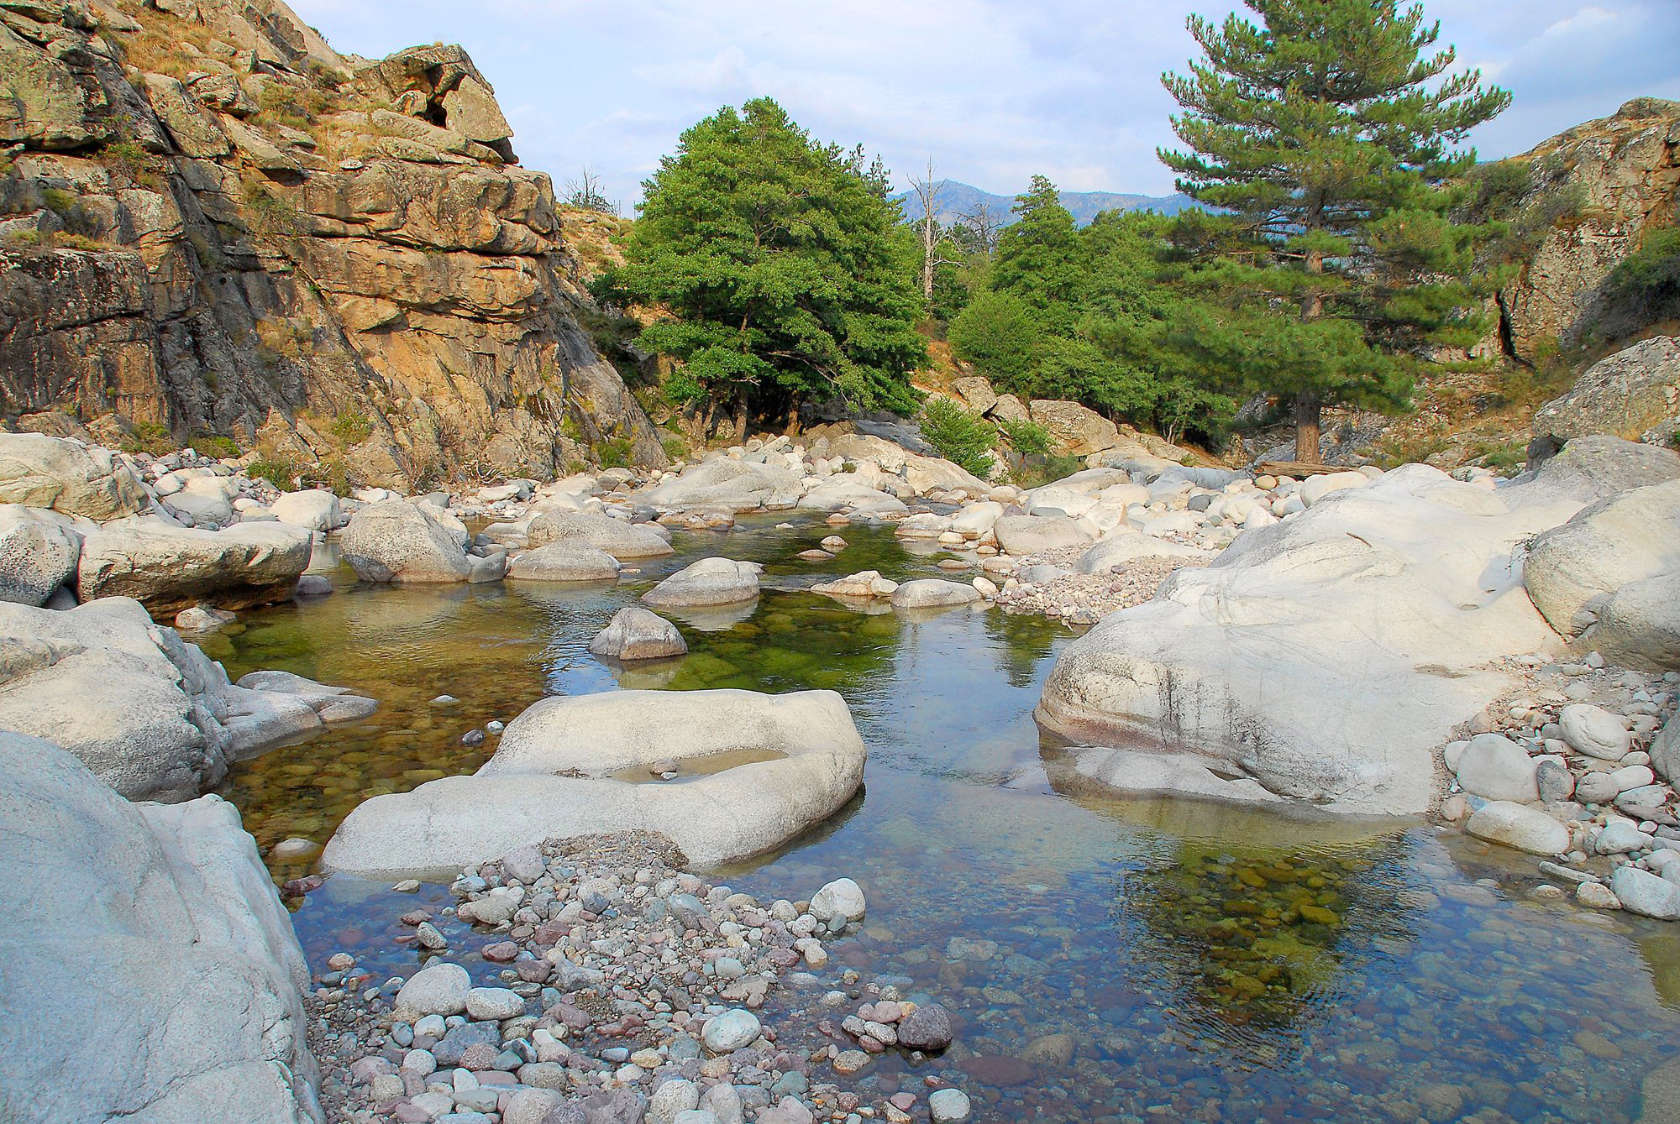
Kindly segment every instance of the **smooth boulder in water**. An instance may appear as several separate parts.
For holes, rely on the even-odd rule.
[[[939,579],[916,579],[900,584],[891,595],[891,604],[897,609],[913,609],[957,606],[971,604],[981,600],[981,595],[973,586]]]
[[[595,512],[547,510],[540,508],[526,523],[526,544],[534,548],[560,544],[594,548],[621,561],[669,555],[673,550],[663,529],[655,524],[637,524]]]
[[[324,869],[380,878],[442,872],[496,859],[520,847],[553,838],[636,830],[664,833],[698,866],[709,867],[779,847],[839,810],[860,786],[867,753],[842,697],[832,691],[804,691],[775,695],[738,690],[678,691],[622,690],[597,694],[542,699],[505,728],[495,754],[476,774],[429,781],[408,792],[376,796],[354,809],[329,841],[321,859]],[[764,757],[675,784],[634,784],[617,778],[662,762],[694,760],[746,751]]]
[[[505,576],[509,580],[521,580],[582,583],[616,580],[620,567],[616,558],[603,550],[569,541],[559,541],[520,552],[508,563]]]
[[[665,579],[641,597],[650,606],[678,608],[735,604],[755,599],[760,593],[759,576],[762,569],[761,564],[709,556],[695,562]]]
[[[474,566],[466,551],[468,536],[464,527],[452,516],[432,505],[394,499],[369,505],[358,510],[341,536],[341,548],[345,559],[363,581],[407,583],[443,583],[468,582],[474,575]]]
[[[1479,838],[1534,854],[1552,856],[1568,851],[1570,843],[1569,829],[1546,813],[1519,803],[1504,801],[1491,801],[1475,811],[1466,823],[1466,832]]]
[[[627,606],[617,612],[607,626],[590,641],[589,650],[594,655],[626,662],[679,656],[687,653],[687,645],[676,625],[639,606]]]
[[[835,597],[862,599],[872,599],[889,598],[899,587],[899,583],[883,577],[877,570],[866,570],[812,586],[812,592]]]
[[[1225,763],[1281,796],[1327,810],[1366,814],[1415,814],[1429,809],[1435,796],[1433,754],[1457,726],[1519,680],[1495,665],[1506,656],[1557,648],[1557,638],[1522,590],[1518,547],[1538,530],[1566,518],[1582,501],[1536,484],[1494,492],[1454,480],[1426,465],[1408,465],[1268,529],[1242,536],[1210,567],[1177,570],[1150,602],[1112,613],[1062,650],[1047,680],[1036,713],[1041,725],[1073,742],[1189,754]]]
[[[104,524],[83,536],[77,579],[78,599],[85,602],[104,597],[131,597],[141,601],[155,617],[165,620],[201,602],[222,609],[241,609],[289,600],[311,557],[311,534],[305,530],[276,523],[240,524],[216,531],[182,527],[158,518],[140,518]]]

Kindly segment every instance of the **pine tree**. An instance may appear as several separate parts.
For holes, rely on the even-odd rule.
[[[1071,312],[1079,296],[1084,273],[1081,248],[1073,216],[1060,202],[1058,189],[1045,176],[1035,175],[1012,209],[1019,219],[1000,234],[991,279],[993,289],[1014,294],[1038,312],[1042,326],[1060,335],[1071,331]]]
[[[1261,23],[1232,14],[1220,25],[1192,15],[1187,26],[1205,56],[1184,75],[1166,73],[1162,82],[1186,112],[1171,118],[1174,131],[1190,152],[1160,150],[1159,157],[1178,174],[1178,187],[1206,205],[1228,211],[1243,240],[1220,276],[1247,296],[1244,320],[1227,339],[1210,341],[1230,359],[1246,362],[1257,388],[1294,399],[1298,461],[1318,463],[1321,409],[1330,403],[1394,409],[1406,404],[1417,359],[1432,345],[1463,345],[1477,336],[1476,293],[1469,279],[1475,245],[1487,231],[1448,218],[1453,195],[1446,185],[1474,164],[1474,151],[1453,151],[1471,129],[1505,109],[1510,94],[1482,83],[1478,70],[1448,75],[1456,56],[1451,46],[1427,55],[1439,37],[1439,23],[1425,23],[1421,5],[1399,11],[1395,0],[1245,0]]]

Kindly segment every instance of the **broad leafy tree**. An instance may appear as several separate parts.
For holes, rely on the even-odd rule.
[[[866,164],[862,152],[812,140],[774,100],[762,98],[721,110],[690,128],[645,186],[640,216],[623,243],[625,264],[601,277],[596,294],[613,302],[641,304],[656,313],[637,341],[644,350],[676,360],[666,393],[689,408],[692,427],[703,438],[722,423],[739,439],[750,415],[780,421],[805,399],[841,399],[861,407],[886,407],[909,413],[917,407],[908,374],[926,359],[925,345],[914,329],[923,304],[915,284],[916,247],[888,196],[889,180],[879,164]]]
[[[1160,151],[1160,158],[1177,173],[1179,189],[1228,214],[1239,244],[1221,246],[1220,284],[1247,299],[1205,340],[1208,360],[1239,364],[1256,388],[1294,401],[1298,461],[1318,462],[1321,409],[1328,403],[1399,409],[1409,397],[1412,369],[1432,345],[1462,346],[1479,336],[1478,296],[1467,280],[1483,228],[1451,221],[1448,182],[1474,164],[1474,152],[1453,149],[1471,129],[1504,110],[1510,95],[1482,85],[1479,71],[1453,72],[1454,49],[1435,50],[1440,25],[1426,21],[1420,5],[1400,10],[1394,0],[1245,0],[1259,22],[1233,14],[1219,24],[1192,16],[1188,28],[1204,55],[1183,75],[1167,73],[1162,80],[1184,111],[1171,121],[1187,151]]]

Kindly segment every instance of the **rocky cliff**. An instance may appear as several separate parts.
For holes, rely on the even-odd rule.
[[[0,414],[21,429],[63,429],[63,413],[85,421],[113,415],[178,440],[224,435],[277,459],[365,483],[405,486],[451,474],[549,477],[597,451],[654,465],[665,461],[656,430],[574,317],[589,306],[548,176],[517,165],[509,128],[486,81],[460,47],[415,47],[376,62],[337,53],[278,0],[0,0],[0,67],[9,96],[0,100]]]
[[[1680,220],[1680,102],[1641,97],[1622,105],[1614,116],[1590,121],[1563,132],[1505,164],[1528,171],[1527,185],[1508,212],[1516,229],[1531,228],[1520,247],[1518,275],[1498,294],[1499,328],[1498,349],[1520,360],[1533,361],[1555,341],[1566,348],[1592,342],[1587,338],[1604,314],[1601,286],[1617,264],[1637,248],[1647,227],[1671,226]]]

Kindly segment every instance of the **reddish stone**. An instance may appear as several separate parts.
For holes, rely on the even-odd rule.
[[[519,951],[518,945],[510,941],[504,941],[485,946],[481,952],[483,958],[490,961],[500,963],[512,962],[517,958]]]
[[[416,909],[403,914],[399,920],[404,924],[410,926],[415,926],[432,919],[431,911],[424,909]]]
[[[490,1070],[494,1064],[497,1054],[497,1050],[488,1044],[480,1042],[470,1045],[462,1052],[461,1067],[473,1071],[481,1071]]]
[[[994,1055],[977,1055],[959,1062],[960,1068],[982,1084],[1001,1087],[1019,1085],[1032,1079],[1036,1071],[1031,1063],[1017,1057]]]

